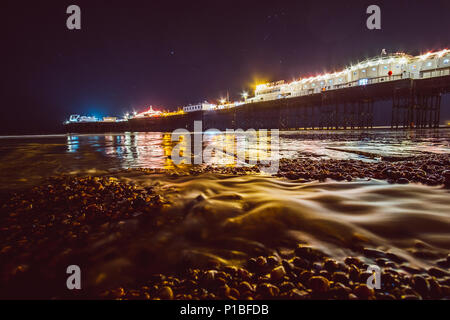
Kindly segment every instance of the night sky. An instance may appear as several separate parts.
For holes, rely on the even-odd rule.
[[[160,106],[172,110],[180,106],[205,100],[215,102],[229,92],[231,98],[237,99],[243,90],[251,91],[255,83],[267,80],[281,80],[335,70],[363,58],[378,55],[384,47],[388,52],[403,51],[413,54],[450,47],[450,0],[332,1],[111,1],[90,0],[52,1],[1,1],[0,28],[2,35],[1,57],[2,79],[0,134],[25,133],[50,133],[61,129],[61,123],[72,114],[112,115],[121,116],[127,111],[143,111],[147,105]],[[66,7],[74,3],[81,7],[82,31],[73,31],[66,29]],[[382,30],[367,30],[366,25],[366,7],[371,4],[378,4],[381,8]],[[443,106],[443,118],[448,114],[448,106]]]

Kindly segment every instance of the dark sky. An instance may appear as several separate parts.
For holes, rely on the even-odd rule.
[[[2,35],[0,54],[2,68],[0,133],[29,132],[52,132],[71,114],[122,115],[128,110],[141,110],[147,105],[163,106],[169,109],[206,99],[216,101],[228,91],[235,99],[242,90],[250,90],[257,81],[286,79],[333,70],[363,58],[379,54],[382,48],[392,51],[405,51],[412,54],[450,47],[450,0],[332,1],[133,1],[101,0],[39,1],[2,0],[0,28]],[[71,4],[80,5],[82,13],[82,31],[71,31],[66,28],[66,8]],[[366,7],[371,4],[378,4],[381,8],[382,30],[373,31],[366,29]]]

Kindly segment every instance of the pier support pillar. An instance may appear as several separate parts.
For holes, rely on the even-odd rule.
[[[440,118],[441,92],[433,92],[417,93],[411,90],[410,92],[394,92],[393,101],[391,123],[391,127],[396,129],[401,128],[436,128],[439,126]]]

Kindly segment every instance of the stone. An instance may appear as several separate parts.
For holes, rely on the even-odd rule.
[[[309,279],[309,285],[310,289],[312,289],[314,293],[325,293],[329,291],[330,285],[329,280],[324,277],[320,276],[314,276]]]
[[[327,259],[324,263],[323,268],[324,266],[324,269],[331,273],[332,273],[338,270],[339,267],[336,261],[331,259]]]
[[[432,267],[428,270],[428,274],[432,275],[430,276],[434,276],[438,278],[444,277],[450,275],[450,273],[442,269],[434,267]]]
[[[270,279],[273,281],[278,281],[282,279],[286,274],[286,272],[283,266],[280,266],[273,269],[270,274]]]
[[[172,300],[174,296],[171,288],[167,286],[163,287],[162,287],[158,294],[161,299],[166,300]]]
[[[358,297],[358,298],[366,300],[374,296],[374,290],[369,288],[366,284],[361,284],[357,286],[356,286],[353,291]]]
[[[336,283],[340,283],[344,285],[348,285],[349,281],[349,278],[346,273],[342,272],[334,272],[332,275],[331,279]]]
[[[292,299],[304,299],[309,298],[309,294],[308,292],[304,290],[300,290],[295,288],[296,289],[292,289],[289,293],[289,297]]]
[[[297,267],[304,269],[306,269],[308,266],[309,265],[307,261],[304,259],[300,257],[295,257],[293,260],[293,264]]]
[[[429,284],[427,280],[421,276],[420,275],[417,275],[413,276],[411,281],[412,283],[412,288],[416,291],[421,295],[424,296],[428,295],[429,289]]]

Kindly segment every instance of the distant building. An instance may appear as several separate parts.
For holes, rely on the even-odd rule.
[[[115,122],[117,121],[117,117],[103,117],[103,121],[106,122]]]
[[[92,116],[85,116],[75,115],[71,115],[68,122],[96,122],[99,120],[96,117]]]
[[[152,117],[156,117],[161,115],[162,112],[161,111],[153,110],[152,106],[150,106],[148,110],[140,113],[135,113],[134,116],[136,118]]]
[[[193,105],[184,106],[183,109],[184,112],[192,112],[204,110],[212,110],[216,108],[216,105],[205,102],[202,103]]]

